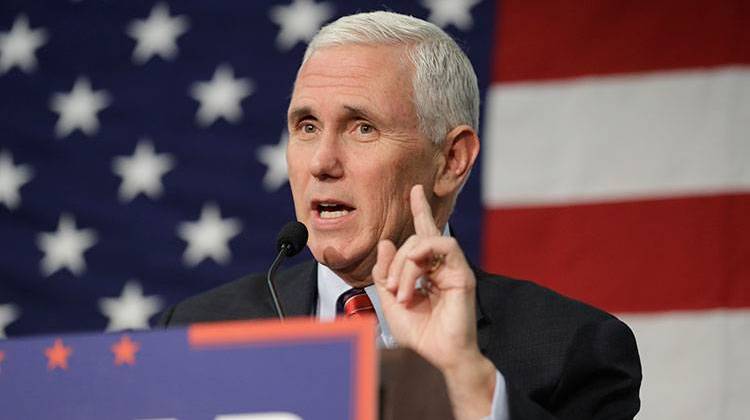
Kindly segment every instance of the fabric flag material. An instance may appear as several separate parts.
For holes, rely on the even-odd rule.
[[[273,2],[133,1],[122,3],[91,1],[56,2],[11,0],[0,4],[0,293],[0,338],[67,331],[111,331],[146,328],[167,305],[250,273],[265,271],[274,258],[277,231],[295,217],[286,172],[286,110],[296,71],[308,42],[321,26],[341,16],[365,10],[389,9],[432,20],[460,39],[477,69],[483,90],[488,85],[494,6],[492,1],[445,4],[438,2],[285,0]],[[466,242],[466,252],[478,259],[481,213],[479,176],[467,185],[454,225]]]
[[[750,182],[750,11],[744,1],[713,1],[593,2],[570,4],[565,2],[508,0],[500,3],[491,84],[488,95],[483,155],[482,201],[486,209],[483,242],[483,262],[487,269],[535,280],[563,293],[619,314],[635,331],[643,364],[642,412],[638,419],[736,419],[746,417],[750,404],[744,394],[750,383]]]
[[[489,270],[530,279],[618,314],[635,329],[644,365],[642,419],[736,419],[750,410],[744,391],[750,384],[750,285],[750,179],[748,123],[750,119],[750,10],[743,0],[681,2],[669,0],[623,4],[613,1],[575,3],[556,1],[359,1],[287,0],[263,2],[206,3],[202,1],[54,2],[8,0],[0,6],[0,338],[66,331],[144,329],[167,304],[268,266],[277,229],[294,217],[286,175],[286,110],[291,86],[306,43],[321,25],[347,13],[384,8],[429,19],[456,37],[476,67],[483,98],[482,159],[463,191],[450,224],[470,257]]]

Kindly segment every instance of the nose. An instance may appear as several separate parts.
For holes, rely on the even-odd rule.
[[[310,171],[313,176],[319,180],[323,180],[337,179],[342,177],[344,173],[342,162],[342,154],[340,141],[335,134],[330,134],[321,137],[315,145],[315,149],[310,162]]]

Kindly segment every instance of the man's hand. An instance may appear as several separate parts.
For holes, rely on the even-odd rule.
[[[410,203],[416,233],[397,250],[391,241],[386,240],[379,242],[377,260],[372,272],[373,278],[387,322],[394,337],[400,345],[411,348],[441,370],[445,377],[457,419],[475,419],[489,415],[495,383],[495,367],[480,352],[477,345],[475,305],[475,277],[455,239],[442,236],[436,225],[421,185],[416,185],[411,190]],[[419,277],[424,277],[424,284],[421,290],[414,290]]]

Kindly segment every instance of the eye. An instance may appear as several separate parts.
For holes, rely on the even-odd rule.
[[[372,134],[374,131],[374,127],[366,123],[361,123],[358,128],[360,134]]]
[[[315,133],[316,128],[314,125],[309,123],[306,123],[302,125],[302,131],[307,134],[311,134]]]

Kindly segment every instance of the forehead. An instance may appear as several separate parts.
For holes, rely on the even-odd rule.
[[[345,45],[322,48],[314,52],[303,65],[296,80],[290,108],[302,106],[314,107],[322,101],[326,102],[330,101],[359,102],[350,104],[355,106],[364,105],[383,105],[388,102],[397,106],[411,105],[413,67],[407,57],[405,46],[377,45]]]

